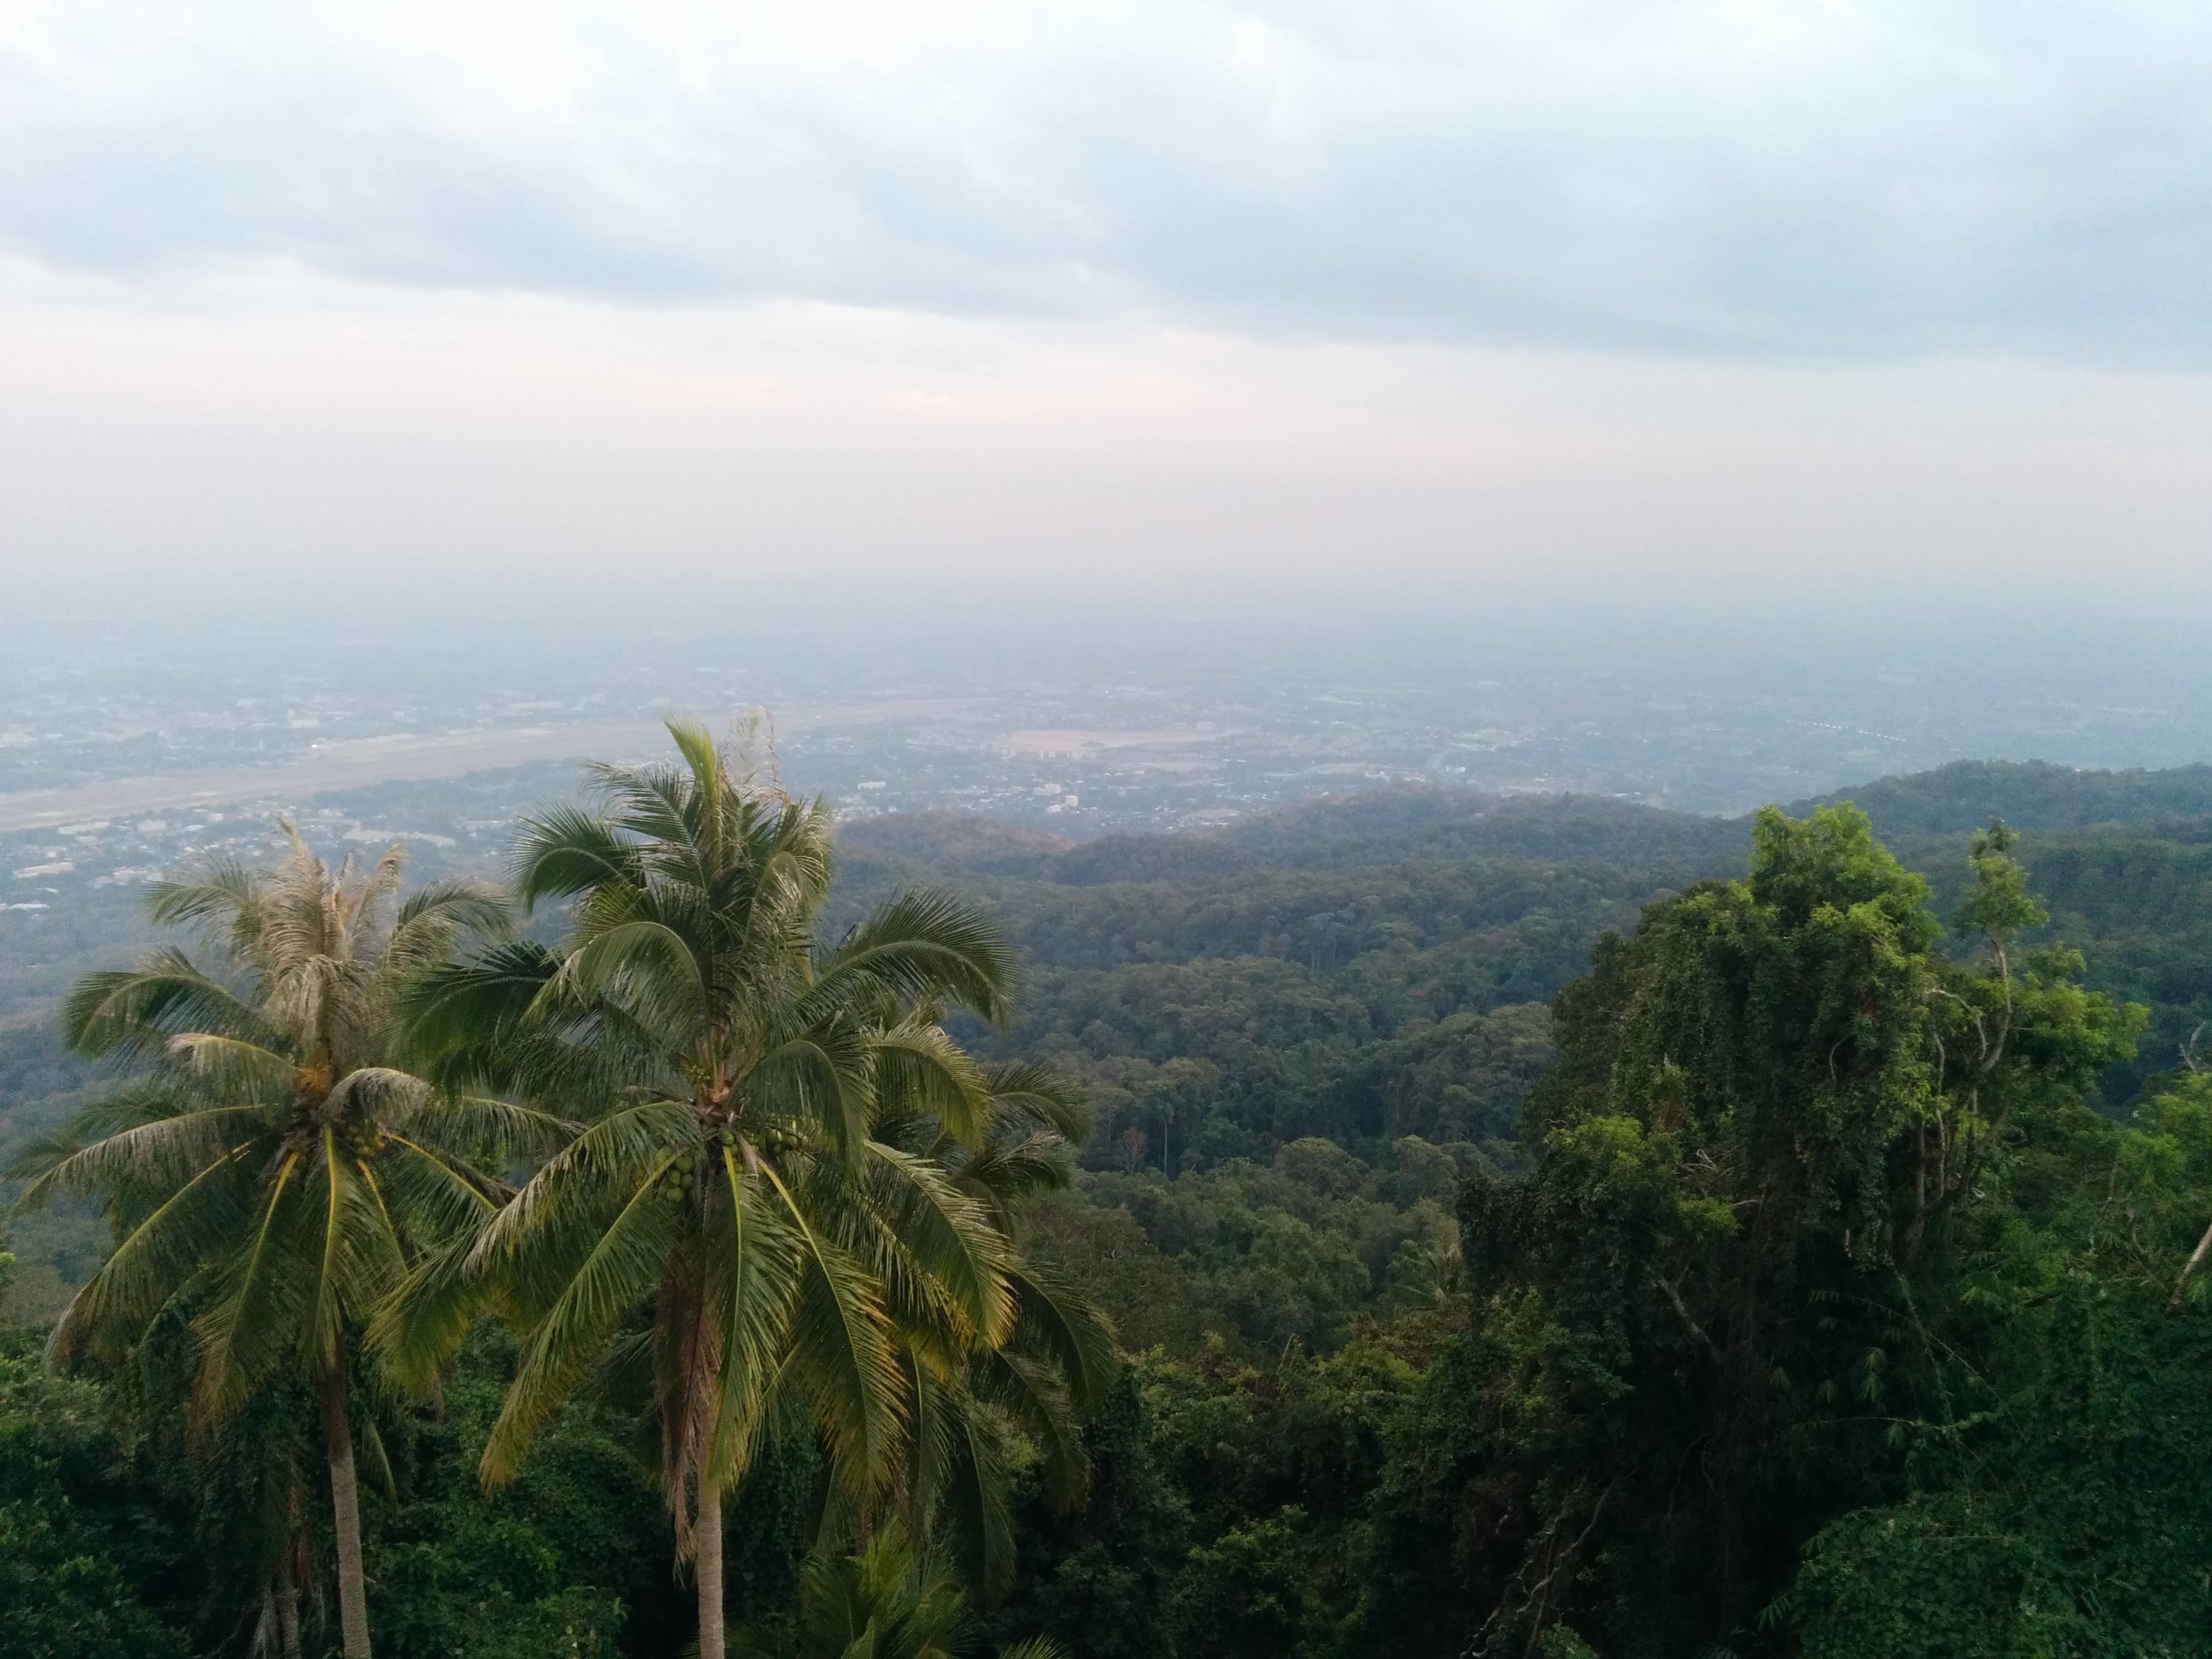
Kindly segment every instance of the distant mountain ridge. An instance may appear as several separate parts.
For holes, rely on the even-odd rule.
[[[1227,826],[1188,833],[1118,834],[1085,842],[1006,824],[955,808],[888,815],[847,825],[843,841],[863,853],[929,869],[1070,886],[1231,877],[1275,871],[1328,871],[1389,862],[1510,858],[1632,864],[1684,878],[1737,866],[1747,851],[1749,818],[1698,815],[1595,796],[1513,794],[1405,786],[1305,801]],[[2162,769],[2088,770],[2039,762],[1961,761],[1923,773],[1891,775],[1786,805],[1793,815],[1847,800],[1860,805],[1885,838],[1965,834],[1999,816],[2017,830],[2051,830],[2212,818],[2212,764]]]
[[[1540,1065],[1541,1006],[1585,969],[1600,935],[1633,928],[1646,903],[1703,878],[1741,876],[1747,867],[1751,818],[1698,816],[1598,797],[1516,795],[1403,787],[1313,800],[1217,829],[1076,840],[952,810],[857,820],[844,831],[838,926],[904,884],[942,883],[967,890],[1001,919],[1036,976],[1006,1051],[1048,1055],[1080,1080],[1111,1128],[1162,1136],[1164,1089],[1194,1158],[1268,1157],[1274,1144],[1316,1133],[1358,1146],[1410,1132],[1480,1142],[1511,1135],[1520,1094]],[[2106,1079],[2107,1104],[2125,1103],[2212,1010],[2212,767],[2094,773],[2043,763],[1971,762],[1829,793],[1820,801],[1856,800],[1906,866],[1927,877],[1937,915],[1953,915],[1966,876],[1965,836],[1997,815],[2024,832],[2021,856],[2053,916],[2051,935],[2086,951],[2093,984],[2154,1009],[2141,1056]],[[1437,1082],[1386,1100],[1361,1082],[1376,1066]],[[1090,1156],[1113,1161],[1111,1134]]]
[[[1000,824],[975,814],[953,811],[891,815],[855,822],[842,832],[845,844],[865,854],[931,869],[1072,886],[1219,878],[1291,871],[1322,872],[1407,861],[1456,862],[1479,858],[1618,863],[1692,872],[1738,861],[1747,846],[1746,823],[1589,796],[1506,795],[1413,786],[1321,798],[1228,826],[1189,833],[1117,834],[1080,842]]]
[[[1955,834],[1982,826],[1994,816],[2021,830],[2076,830],[2106,824],[2185,820],[2212,817],[2212,765],[2198,764],[2165,769],[2094,770],[2063,767],[2044,762],[1961,761],[1922,773],[1890,776],[1792,805],[1793,813],[1848,799],[1869,813],[1878,833],[1886,836]]]

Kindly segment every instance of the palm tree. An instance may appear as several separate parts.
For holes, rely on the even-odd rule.
[[[903,1534],[888,1530],[851,1555],[817,1551],[802,1565],[800,1607],[786,1629],[750,1633],[744,1647],[769,1659],[951,1659],[971,1652],[965,1600],[955,1582],[915,1553]],[[1061,1650],[1047,1639],[1031,1638],[1000,1650],[1000,1659],[1060,1659]]]
[[[968,1612],[962,1592],[951,1578],[918,1561],[907,1540],[895,1532],[885,1532],[854,1555],[817,1551],[802,1565],[799,1612],[785,1632],[753,1634],[744,1645],[769,1659],[954,1659],[968,1648],[963,1637]]]
[[[158,884],[149,906],[156,924],[205,927],[222,965],[210,973],[179,948],[155,949],[134,969],[87,976],[64,1003],[64,1034],[79,1054],[136,1063],[136,1075],[85,1109],[62,1139],[37,1150],[15,1173],[33,1177],[21,1201],[37,1205],[58,1190],[101,1195],[116,1232],[113,1255],[71,1302],[52,1332],[49,1352],[57,1364],[84,1352],[118,1359],[166,1312],[190,1313],[195,1352],[189,1415],[211,1430],[273,1382],[296,1376],[313,1389],[331,1488],[343,1648],[349,1659],[369,1655],[349,1382],[352,1336],[422,1250],[488,1220],[507,1190],[467,1160],[467,1150],[520,1139],[557,1139],[558,1125],[498,1102],[447,1100],[398,1065],[394,1008],[410,979],[445,960],[464,934],[502,935],[507,913],[496,895],[471,882],[433,883],[397,905],[405,854],[397,843],[362,872],[350,856],[335,875],[284,823],[284,855],[270,872],[219,859],[197,880]]]
[[[695,1559],[702,1654],[722,1654],[723,1498],[780,1412],[803,1413],[827,1450],[835,1488],[865,1518],[898,1476],[915,1413],[912,1377],[963,1378],[973,1358],[1049,1320],[1026,1296],[1012,1238],[976,1183],[924,1149],[944,1139],[975,1163],[993,1157],[994,1129],[1024,1112],[1030,1073],[981,1066],[938,1024],[948,1007],[1003,1019],[1014,980],[1010,951],[988,921],[942,894],[907,894],[880,907],[830,949],[815,937],[831,875],[831,814],[823,801],[795,801],[769,769],[687,722],[669,722],[681,764],[592,769],[603,810],[559,808],[524,821],[513,875],[521,902],[574,901],[571,932],[557,951],[520,941],[425,981],[413,1002],[416,1032],[451,1078],[491,1079],[591,1122],[539,1170],[471,1252],[469,1275],[499,1299],[520,1328],[518,1370],[483,1457],[487,1482],[511,1478],[537,1425],[584,1379],[611,1362],[649,1369],[679,1559]],[[460,1329],[458,1318],[424,1316],[396,1346],[431,1364]]]

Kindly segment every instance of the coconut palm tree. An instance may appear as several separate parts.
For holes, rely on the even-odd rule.
[[[398,902],[405,854],[396,843],[363,870],[349,857],[335,874],[284,823],[283,857],[270,872],[219,859],[200,878],[152,889],[149,911],[157,925],[204,928],[220,963],[205,970],[180,948],[155,949],[131,969],[90,975],[64,1005],[64,1034],[78,1053],[127,1064],[134,1075],[85,1109],[63,1138],[35,1151],[14,1173],[33,1177],[21,1202],[36,1205],[58,1190],[104,1198],[117,1240],[112,1255],[71,1302],[53,1330],[49,1351],[58,1363],[85,1352],[117,1360],[167,1311],[190,1314],[194,1350],[191,1419],[211,1430],[273,1382],[295,1376],[313,1389],[331,1492],[343,1649],[349,1659],[368,1656],[351,1393],[356,1333],[420,1253],[488,1220],[508,1190],[469,1161],[468,1151],[506,1142],[558,1140],[559,1125],[495,1101],[446,1099],[400,1066],[394,1011],[409,981],[446,959],[465,934],[503,936],[507,912],[495,894],[471,882],[433,883]]]
[[[488,1482],[512,1477],[534,1429],[578,1384],[611,1362],[648,1368],[679,1558],[695,1560],[702,1654],[722,1654],[723,1498],[780,1413],[803,1413],[826,1449],[836,1489],[865,1518],[897,1480],[915,1413],[912,1377],[963,1378],[974,1358],[1050,1324],[1019,1268],[1012,1239],[974,1176],[927,1150],[943,1139],[969,1164],[1018,1154],[993,1133],[1024,1110],[1030,1073],[981,1066],[938,1023],[955,1006],[995,1022],[1008,1012],[1014,968],[1005,942],[980,915],[944,895],[911,892],[879,907],[831,949],[816,938],[831,877],[831,814],[823,801],[796,801],[750,748],[734,752],[692,722],[669,722],[680,764],[592,769],[601,809],[559,808],[524,821],[513,874],[522,902],[572,902],[572,927],[557,950],[519,941],[424,981],[413,1000],[415,1030],[447,1078],[488,1079],[590,1122],[536,1173],[470,1253],[465,1275],[435,1267],[394,1345],[428,1366],[463,1329],[460,1316],[431,1313],[461,1278],[497,1297],[520,1328],[518,1370],[483,1457]]]
[[[800,1608],[784,1628],[750,1633],[744,1648],[767,1659],[956,1659],[973,1652],[965,1599],[953,1580],[914,1549],[903,1534],[892,1529],[872,1540],[854,1554],[816,1552],[801,1566]],[[1034,1638],[1000,1650],[1000,1659],[1060,1659],[1061,1650],[1048,1640]]]
[[[886,1531],[854,1555],[817,1551],[801,1565],[800,1609],[786,1631],[754,1633],[744,1646],[771,1659],[957,1659],[969,1645],[963,1639],[968,1615],[964,1598],[951,1578],[919,1561],[905,1537]]]

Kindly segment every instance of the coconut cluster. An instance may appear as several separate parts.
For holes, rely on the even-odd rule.
[[[663,1200],[672,1204],[681,1203],[696,1191],[698,1176],[697,1158],[696,1153],[687,1151],[678,1154],[672,1162],[662,1178],[660,1191]]]

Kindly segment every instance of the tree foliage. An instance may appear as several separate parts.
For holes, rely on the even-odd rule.
[[[682,1558],[697,1557],[702,1644],[720,1648],[722,1493],[740,1482],[766,1445],[802,1422],[823,1449],[835,1510],[861,1528],[902,1498],[916,1531],[939,1518],[978,1588],[996,1590],[1010,1569],[1000,1424],[1027,1431],[1063,1503],[1079,1496],[1084,1476],[1071,1405],[1101,1375],[1110,1340],[1091,1311],[1020,1256],[1013,1212],[1029,1193],[1065,1182],[1061,1140],[1079,1121],[1048,1074],[1030,1065],[978,1063],[939,1024],[947,1008],[1001,1021],[1014,990],[1012,958],[992,925],[969,906],[927,890],[890,897],[830,946],[818,934],[833,866],[829,808],[788,796],[760,752],[719,745],[701,727],[672,721],[678,764],[595,770],[603,811],[558,807],[526,823],[515,852],[514,884],[523,903],[569,902],[571,929],[556,948],[518,943],[426,978],[411,998],[414,1028],[449,1083],[477,1079],[588,1121],[462,1253],[428,1262],[386,1322],[394,1349],[424,1372],[443,1358],[478,1299],[499,1304],[520,1332],[517,1371],[483,1455],[488,1481],[512,1480],[538,1427],[580,1387],[611,1365],[648,1377],[661,1474]]]
[[[1434,1382],[1473,1423],[1438,1437],[1460,1450],[1429,1478],[1457,1492],[1455,1575],[1470,1588],[1463,1619],[1479,1651],[1520,1651],[1557,1622],[1621,1655],[1762,1647],[1806,1542],[1836,1516],[1954,1478],[2008,1401],[1988,1250],[2018,1224],[2009,1207],[2027,1136],[2078,1107],[2100,1068],[2130,1051],[2142,1017],[2078,988],[2075,957],[2018,949],[2018,934],[2040,922],[2001,825],[1979,838],[1957,930],[1972,954],[1946,957],[1926,888],[1875,841],[1862,814],[1842,808],[1759,818],[1748,880],[1702,884],[1652,908],[1634,937],[1604,943],[1592,974],[1559,999],[1560,1062],[1530,1099],[1527,1134],[1541,1156],[1523,1178],[1471,1177],[1462,1204],[1478,1323]],[[1446,1495],[1400,1494],[1412,1521]]]
[[[946,822],[871,830],[834,890],[827,818],[695,732],[678,767],[603,775],[604,807],[533,821],[517,884],[557,914],[556,945],[502,943],[415,981],[412,1066],[444,1101],[527,1101],[555,1131],[500,1172],[528,1178],[501,1222],[421,1229],[378,1337],[442,1403],[365,1402],[364,1553],[388,1652],[675,1655],[697,1627],[665,1565],[714,1478],[738,1476],[714,1555],[756,1651],[1010,1653],[1041,1634],[1071,1656],[1818,1656],[2197,1652],[2212,1622],[2211,1405],[2212,1086],[2189,1039],[2212,949],[2197,938],[2212,886],[2186,824],[2098,828],[2058,775],[1950,774],[1888,790],[1915,836],[1887,848],[1856,811],[1759,815],[1740,879],[1742,834],[1595,805],[1455,807],[1395,795],[1216,838],[1080,846]],[[272,1580],[208,1569],[298,1486],[307,1372],[271,1376],[220,1423],[139,1384],[198,1360],[198,1291],[149,1320],[108,1381],[21,1371],[0,1391],[4,1590],[86,1650],[216,1651],[250,1642]],[[874,1345],[875,1404],[799,1353],[810,1233],[848,1355]],[[769,1386],[687,1394],[682,1385],[752,1340],[778,1360]],[[761,1268],[763,1323],[732,1327],[726,1203]],[[2063,830],[1964,831],[1966,804],[1986,785]],[[975,898],[914,890],[917,857],[937,859]],[[1094,1107],[1078,1170],[1068,1077]],[[1031,952],[1026,1012],[1012,1009],[1017,941]]]
[[[76,1051],[133,1067],[131,1080],[93,1099],[62,1134],[34,1145],[12,1173],[29,1177],[22,1201],[35,1207],[57,1191],[99,1198],[113,1227],[113,1249],[56,1322],[48,1349],[61,1362],[85,1353],[118,1361],[169,1315],[190,1318],[192,1419],[210,1430],[289,1379],[309,1384],[319,1414],[335,1514],[340,1609],[349,1659],[366,1659],[370,1646],[361,1563],[350,1345],[416,1259],[489,1218],[507,1189],[477,1162],[487,1148],[518,1146],[558,1133],[549,1120],[498,1101],[445,1096],[404,1067],[397,1007],[411,981],[443,961],[465,933],[502,932],[507,913],[498,897],[471,882],[436,883],[399,899],[404,852],[396,844],[366,869],[331,871],[286,823],[286,854],[272,873],[220,859],[194,879],[157,885],[148,906],[156,925],[204,928],[218,959],[210,969],[173,946],[151,951],[136,968],[88,975],[63,1006],[63,1031]],[[295,1524],[266,1540],[288,1651],[296,1647]]]

